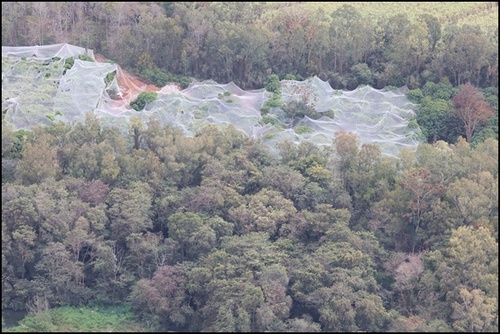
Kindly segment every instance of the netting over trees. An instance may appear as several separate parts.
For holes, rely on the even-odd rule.
[[[2,111],[5,115],[4,121],[12,124],[15,129],[27,129],[36,124],[48,124],[53,121],[75,122],[84,121],[86,112],[93,112],[106,124],[127,128],[130,116],[140,116],[145,122],[153,115],[166,124],[174,124],[182,129],[188,135],[193,135],[205,124],[232,124],[252,138],[262,141],[272,146],[287,139],[296,143],[307,140],[319,145],[330,145],[337,131],[349,131],[358,134],[361,143],[374,143],[379,145],[383,153],[396,156],[401,147],[417,148],[421,137],[420,129],[408,126],[409,121],[414,117],[413,105],[405,96],[403,90],[387,91],[365,86],[352,91],[333,90],[328,83],[314,77],[303,81],[281,80],[281,106],[271,108],[264,118],[259,111],[273,95],[264,89],[244,91],[233,83],[221,84],[211,81],[195,82],[182,91],[172,84],[159,88],[144,84],[124,71],[116,64],[105,62],[91,50],[67,44],[26,47],[2,47]],[[130,103],[144,90],[157,91],[157,99],[147,105],[139,112],[130,107]]]

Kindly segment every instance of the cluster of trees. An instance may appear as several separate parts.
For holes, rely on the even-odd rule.
[[[452,145],[443,141],[420,145],[415,152],[403,148],[398,159],[382,155],[377,145],[361,144],[353,133],[339,133],[330,147],[282,142],[277,155],[231,126],[207,126],[192,138],[173,126],[162,126],[153,118],[146,125],[134,118],[127,135],[115,128],[101,126],[99,120],[89,115],[84,123],[74,125],[59,123],[18,133],[2,128],[2,308],[22,309],[35,304],[53,307],[73,305],[128,303],[144,328],[157,330],[236,331],[498,331],[498,141],[490,138],[473,147],[462,138]]]
[[[52,44],[66,42],[95,50],[136,73],[161,82],[179,75],[212,80],[224,83],[232,81],[244,88],[262,88],[270,74],[276,74],[282,79],[288,74],[300,79],[317,75],[337,89],[354,89],[360,84],[369,84],[377,88],[408,85],[412,90],[430,82],[437,83],[446,76],[455,87],[470,81],[477,87],[498,86],[498,25],[468,25],[467,16],[483,13],[487,17],[492,12],[499,10],[496,2],[471,4],[456,3],[447,5],[439,12],[418,11],[426,14],[413,16],[421,4],[405,4],[398,7],[398,12],[385,11],[382,15],[375,15],[369,11],[360,12],[361,7],[348,4],[332,8],[330,4],[324,4],[319,9],[313,4],[299,3],[234,2],[228,3],[208,2],[3,2],[2,7],[2,44],[11,46]],[[460,21],[452,10],[461,11]],[[436,4],[426,3],[429,8]]]
[[[88,305],[127,305],[146,330],[235,331],[498,331],[498,29],[483,29],[427,14],[412,16],[404,12],[378,17],[361,13],[355,6],[343,5],[328,13],[303,3],[111,2],[2,2],[2,45],[39,45],[65,42],[93,49],[152,81],[181,80],[182,76],[236,83],[244,88],[265,88],[273,94],[261,112],[280,104],[279,80],[318,76],[336,89],[368,84],[377,87],[409,85],[408,97],[419,106],[415,119],[429,141],[414,151],[402,149],[397,159],[382,155],[377,145],[363,144],[353,133],[338,133],[330,147],[280,142],[278,155],[231,126],[206,126],[195,137],[186,137],[180,129],[151,118],[147,124],[132,116],[127,134],[114,127],[105,127],[91,114],[80,124],[55,123],[27,131],[13,131],[2,121],[2,308],[33,310],[45,315],[29,320],[35,328],[53,328],[48,318],[72,314],[72,309],[58,307]],[[315,118],[315,111],[297,103],[284,106],[291,120],[306,115]],[[156,96],[144,94],[134,104],[137,111]],[[497,3],[483,3],[477,9],[497,10]],[[124,319],[112,318],[118,329]],[[46,316],[47,308],[59,310]]]
[[[437,84],[428,81],[422,88],[411,90],[407,93],[407,97],[418,106],[415,119],[416,124],[409,124],[420,127],[426,140],[431,143],[441,140],[454,144],[458,138],[463,137],[470,143],[474,145],[490,137],[498,140],[498,89],[491,87],[484,89],[479,89],[468,82],[455,88],[448,82],[441,82]]]

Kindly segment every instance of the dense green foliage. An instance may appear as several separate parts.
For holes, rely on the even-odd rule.
[[[434,142],[438,140],[443,140],[450,143],[455,143],[458,138],[464,136],[473,146],[489,137],[498,139],[498,89],[492,88],[479,90],[470,84],[465,84],[455,88],[448,82],[442,82],[438,84],[429,81],[422,88],[411,90],[407,93],[407,97],[419,106],[416,113],[416,120],[428,142]],[[466,102],[468,112],[461,111],[456,101],[461,95],[468,97]],[[485,92],[489,98],[485,98]]]
[[[398,159],[382,155],[375,144],[360,145],[355,134],[340,132],[330,147],[281,142],[278,156],[230,126],[207,126],[194,137],[185,137],[179,129],[150,120],[147,124],[131,121],[129,135],[122,134],[115,128],[104,127],[90,114],[84,124],[73,125],[57,123],[25,133],[20,157],[16,145],[19,134],[7,131],[3,136],[12,143],[3,147],[2,169],[2,307],[12,309],[39,308],[43,310],[25,319],[20,325],[39,330],[131,330],[121,323],[132,316],[88,315],[93,310],[82,305],[130,303],[133,316],[143,330],[232,331],[397,331],[475,330],[496,331],[498,327],[498,142],[490,138],[472,148],[463,138],[452,145],[439,140],[434,144],[421,144],[415,152],[403,149]]]
[[[26,317],[20,322],[18,326],[4,330],[6,332],[135,332],[140,331],[141,327],[131,321],[131,314],[128,312],[123,312],[115,307],[99,308],[77,307],[61,307],[55,309],[37,312]]]
[[[130,106],[137,111],[143,110],[147,103],[153,102],[157,98],[157,94],[158,93],[154,92],[145,91],[140,93],[136,99],[130,103]]]
[[[469,81],[479,87],[498,86],[498,4],[494,2],[459,2],[449,3],[431,2],[398,4],[387,2],[374,3],[240,2],[137,2],[131,3],[109,2],[84,2],[71,4],[60,2],[35,3],[3,2],[2,7],[2,46],[16,46],[67,43],[89,48],[160,87],[171,80],[185,87],[190,81],[186,77],[214,80],[223,83],[233,81],[243,89],[264,87],[271,73],[282,79],[294,77],[298,80],[316,75],[329,82],[334,89],[354,89],[360,84],[370,84],[376,88],[407,85],[411,90],[421,87],[428,82],[438,83],[447,76],[454,87]]]
[[[277,153],[231,126],[206,126],[191,138],[173,125],[161,126],[159,120],[130,117],[128,132],[104,126],[90,113],[84,123],[68,124],[54,121],[46,127],[15,131],[2,122],[2,309],[29,310],[31,314],[10,331],[322,331],[465,332],[498,331],[498,3],[346,3],[192,2],[114,2],[36,3],[2,2],[2,45],[38,45],[66,42],[96,50],[158,87],[173,81],[186,88],[190,77],[235,83],[244,88],[264,88],[272,94],[261,110],[263,124],[275,121],[268,113],[271,108],[281,107],[292,128],[301,117],[317,118],[317,113],[299,100],[283,106],[279,79],[299,79],[316,75],[336,89],[352,89],[361,84],[379,87],[408,85],[408,97],[417,105],[414,126],[420,125],[427,141],[414,151],[402,149],[397,159],[383,155],[376,144],[362,144],[354,133],[338,132],[331,146],[321,148],[310,143],[279,142]],[[138,111],[156,98],[156,93],[144,92],[130,105]],[[74,65],[74,58],[65,59],[66,71]],[[300,125],[294,129],[305,134],[310,128]]]

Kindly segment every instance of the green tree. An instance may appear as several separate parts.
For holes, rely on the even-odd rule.
[[[463,224],[468,226],[477,225],[494,226],[493,220],[497,219],[498,186],[493,177],[489,172],[485,171],[478,174],[473,174],[468,178],[462,178],[455,181],[450,185],[447,191],[447,195],[451,200],[463,220]]]
[[[425,213],[432,209],[432,203],[444,194],[446,188],[443,184],[432,182],[430,170],[425,169],[413,169],[403,176],[399,183],[405,193],[410,196],[405,196],[406,200],[403,201],[406,205],[408,212],[402,215],[404,218],[408,220],[408,224],[413,226],[414,230],[413,229],[415,241],[412,246],[412,252],[414,252],[419,238],[420,240],[419,232]]]
[[[459,296],[458,301],[452,303],[453,312],[452,317],[453,321],[452,326],[457,331],[483,332],[498,331],[498,325],[497,300],[485,296],[484,292],[479,289],[469,290],[463,288],[459,290]]]
[[[469,292],[475,289],[482,290],[487,298],[498,298],[498,245],[488,229],[480,227],[476,228],[468,226],[462,226],[452,232],[449,242],[449,246],[441,251],[442,256],[442,260],[437,264],[435,272],[440,283],[440,293],[447,296],[447,300],[451,303],[460,293],[461,288],[466,288]],[[466,271],[461,270],[465,267],[470,269]]]
[[[214,247],[216,239],[216,233],[212,230],[208,224],[204,222],[200,216],[195,213],[189,212],[179,212],[170,216],[167,223],[169,236],[171,238],[179,243],[179,251],[181,255],[181,259],[191,261],[208,252]]]
[[[136,116],[132,116],[130,119],[130,133],[132,134],[134,141],[134,146],[133,144],[134,149],[138,150],[141,146],[142,133],[143,129],[143,123],[142,119]]]
[[[373,73],[369,67],[366,63],[361,63],[354,65],[350,68],[356,78],[358,84],[369,85],[373,85],[374,79]]]
[[[144,91],[139,94],[136,99],[133,100],[130,104],[130,105],[134,110],[139,111],[143,109],[147,104],[152,102],[156,100],[157,98],[157,93],[155,92]]]
[[[459,28],[451,26],[445,33],[444,39],[446,47],[443,54],[445,67],[450,71],[453,76],[453,82],[457,87],[468,82],[475,82],[477,86],[480,77],[481,69],[489,64],[487,59],[489,43],[490,44],[488,40],[477,26],[473,27],[468,25],[464,25]]]
[[[41,259],[37,262],[36,267],[39,273],[41,283],[47,290],[45,297],[49,300],[50,303],[56,305],[77,303],[86,301],[88,297],[88,288],[84,287],[84,279],[83,266],[78,262],[72,260],[70,252],[66,250],[65,245],[58,243],[49,243],[43,250]]]
[[[369,45],[371,44],[369,30],[370,28],[369,19],[363,18],[359,11],[349,4],[345,4],[331,14],[332,21],[330,25],[330,41],[333,63],[333,69],[338,72],[341,76],[352,66],[361,61],[367,53]]]
[[[152,199],[151,192],[151,188],[146,184],[139,182],[135,182],[131,184],[129,189],[114,188],[110,193],[107,200],[109,206],[108,213],[110,221],[110,228],[112,233],[113,239],[118,241],[120,245],[124,245],[127,237],[132,233],[144,232],[152,227],[151,214]]]
[[[269,189],[263,189],[255,194],[247,197],[247,203],[229,210],[230,219],[235,223],[235,229],[238,234],[245,234],[251,232],[263,232],[267,233],[269,237],[275,237],[282,226],[297,212],[292,202],[284,198],[279,192]]]
[[[34,249],[36,239],[36,235],[32,228],[26,225],[22,225],[12,232],[12,238],[14,242],[14,246],[17,250],[19,256],[21,260],[21,270],[22,272],[21,279],[23,279],[25,275],[26,264],[34,259],[35,254]]]
[[[441,38],[441,23],[439,19],[433,15],[429,14],[422,14],[418,19],[424,22],[425,22],[427,30],[427,37],[432,51],[434,51],[438,42]]]
[[[57,149],[51,146],[51,136],[42,133],[40,136],[26,143],[22,152],[22,159],[20,160],[15,173],[17,179],[24,184],[40,183],[47,178],[55,178],[59,176],[61,171],[58,163],[57,154]]]

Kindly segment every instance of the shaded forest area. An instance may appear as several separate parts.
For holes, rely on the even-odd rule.
[[[408,97],[420,106],[416,119],[428,141],[414,150],[402,149],[398,158],[387,157],[375,144],[361,144],[354,133],[338,132],[331,146],[319,147],[309,143],[280,143],[278,155],[231,126],[209,125],[190,138],[173,125],[165,126],[152,117],[147,124],[131,120],[128,136],[116,127],[105,127],[90,113],[83,124],[54,123],[27,131],[13,131],[2,123],[2,309],[27,310],[31,313],[14,331],[62,330],[54,324],[68,319],[91,330],[144,331],[420,331],[498,332],[498,28],[456,24],[462,16],[443,11],[441,16],[411,14],[411,4],[400,7],[407,12],[375,17],[354,6],[340,6],[328,12],[303,3],[108,3],[3,3],[2,8],[2,45],[39,45],[65,42],[91,48],[153,82],[159,73],[236,83],[246,89],[265,87],[271,77],[298,79],[317,75],[337,89],[351,89],[366,83],[378,88],[408,85]],[[498,11],[497,3],[459,3],[470,7],[460,15]],[[87,309],[98,305],[105,315]]]
[[[128,3],[104,2],[3,2],[2,7],[2,46],[22,46],[67,43],[89,48],[115,61],[125,68],[154,81],[161,77],[160,72],[203,79],[212,79],[220,83],[234,82],[244,89],[263,88],[269,75],[301,79],[316,75],[336,89],[354,89],[360,84],[368,84],[380,89],[390,85],[399,87],[406,85],[411,89],[419,88],[429,81],[437,83],[447,78],[454,87],[469,82],[477,87],[498,87],[498,2],[466,3],[411,3],[397,4],[363,3],[342,5],[342,3],[192,2],[134,2]]]

